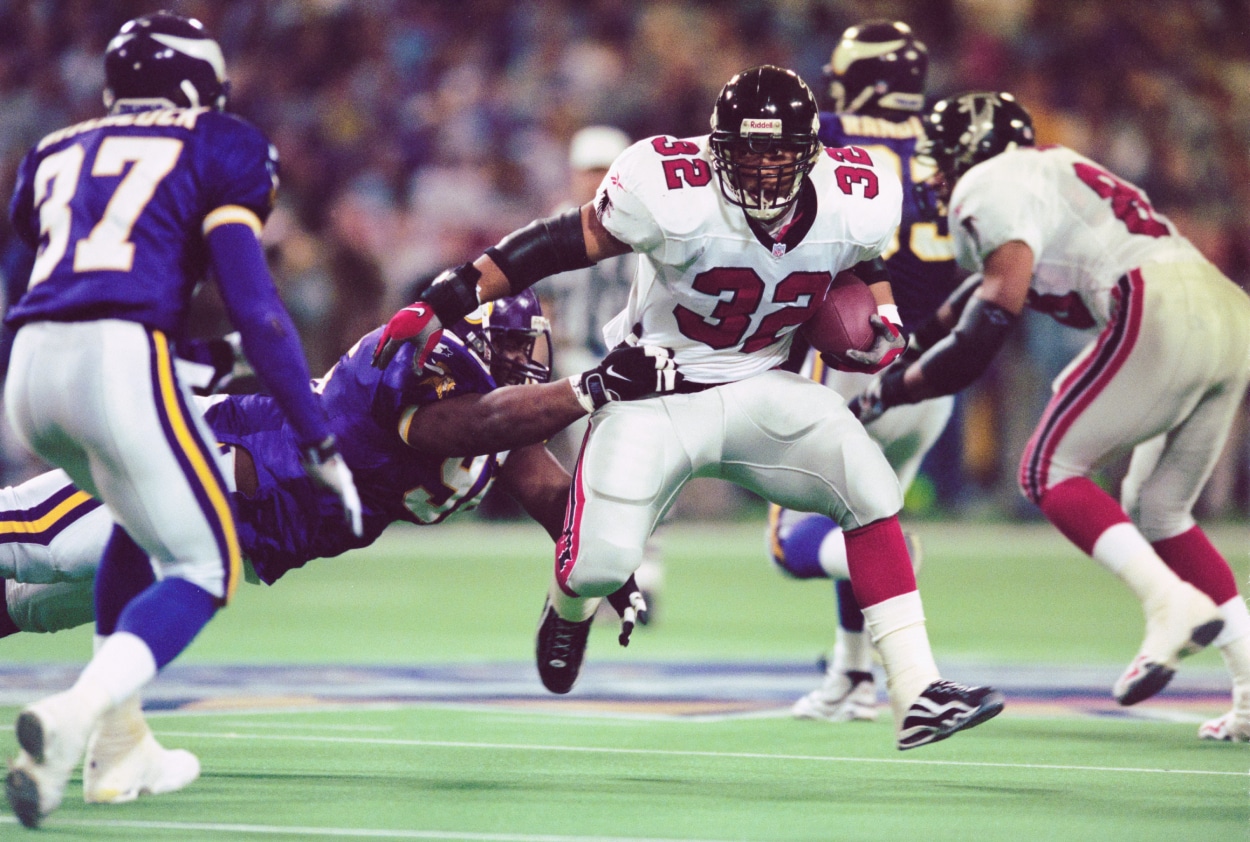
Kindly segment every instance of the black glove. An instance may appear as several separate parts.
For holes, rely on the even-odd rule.
[[[303,448],[301,452],[301,461],[306,472],[313,480],[332,491],[339,499],[343,507],[345,516],[355,535],[359,537],[363,534],[361,501],[350,470],[339,452],[333,434],[320,443]]]
[[[876,376],[864,390],[849,401],[848,408],[863,425],[870,423],[878,418],[891,407],[912,402],[909,398],[903,380],[908,364],[900,363],[890,367]]]
[[[638,345],[628,340],[611,350],[598,366],[570,379],[577,398],[589,414],[612,401],[631,400],[672,393],[682,385],[685,377],[679,372],[669,349],[663,347]]]
[[[634,626],[641,623],[641,617],[647,610],[647,605],[632,573],[625,584],[607,597],[609,604],[616,610],[622,621],[622,628],[618,638],[619,645],[627,648]]]

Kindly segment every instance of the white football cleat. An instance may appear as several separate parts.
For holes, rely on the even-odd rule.
[[[1235,742],[1250,742],[1250,712],[1240,712],[1236,710],[1231,710],[1222,716],[1203,723],[1198,730],[1199,739],[1205,740]]]
[[[13,812],[27,828],[36,828],[43,819],[61,805],[67,783],[82,756],[99,712],[84,704],[82,698],[70,690],[49,697],[25,708],[17,717],[15,729],[21,752],[11,764],[6,780],[6,794]]]
[[[156,795],[180,790],[196,780],[201,772],[198,758],[188,750],[163,748],[147,729],[137,743],[130,741],[124,745],[102,737],[98,728],[89,742],[83,773],[84,800],[88,803],[124,803],[132,801],[141,795]]]
[[[1224,715],[1203,723],[1199,728],[1198,735],[1200,739],[1205,740],[1235,742],[1250,742],[1250,688],[1239,688],[1235,686],[1233,695],[1234,701],[1233,708]]]
[[[1133,705],[1156,694],[1166,686],[1174,675],[1180,659],[1196,653],[1211,643],[1222,630],[1223,623],[1218,607],[1207,597],[1190,584],[1182,582],[1180,586],[1168,592],[1166,598],[1146,607],[1146,635],[1138,655],[1113,686],[1113,697],[1123,706]]]
[[[821,686],[796,701],[792,707],[792,714],[795,718],[833,722],[864,721],[875,721],[878,715],[877,695],[873,676],[869,671],[828,672]]]

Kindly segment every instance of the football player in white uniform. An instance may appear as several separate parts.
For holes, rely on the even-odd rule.
[[[916,143],[924,136],[921,120],[928,60],[927,48],[903,22],[870,19],[844,31],[825,68],[828,102],[833,110],[821,113],[820,140],[827,145],[860,147],[900,176],[904,188],[899,232],[883,255],[905,330],[921,333],[936,309],[960,283],[952,243],[943,221],[923,220],[917,188],[921,170],[915,164]],[[767,547],[774,564],[795,579],[832,579],[838,612],[835,640],[821,685],[794,702],[792,713],[799,718],[834,722],[877,719],[878,707],[873,668],[874,657],[859,606],[847,575],[845,538],[837,523],[822,515],[795,511],[774,505],[769,507]],[[901,409],[865,425],[896,473],[904,493],[917,476],[924,458],[943,432],[952,413],[954,397],[943,396]],[[813,350],[808,350],[801,372],[847,398],[858,393],[871,381],[872,375],[831,365]],[[913,565],[920,566],[920,546],[916,535],[907,535]]]
[[[861,419],[875,417],[888,408],[964,388],[984,370],[1026,304],[1072,326],[1099,329],[1098,337],[1056,378],[1053,395],[1023,455],[1019,478],[1022,491],[1066,537],[1123,581],[1141,601],[1146,618],[1145,642],[1112,691],[1122,705],[1132,705],[1160,691],[1174,675],[1178,660],[1214,642],[1220,649],[1235,683],[1233,711],[1200,727],[1203,739],[1250,741],[1250,616],[1228,565],[1193,519],[1192,508],[1223,447],[1250,378],[1250,299],[1151,206],[1144,193],[1087,158],[1063,147],[1034,148],[1030,115],[1007,93],[971,93],[938,102],[927,117],[927,151],[940,171],[961,266],[983,272],[983,279],[960,313],[944,307],[948,334],[913,363],[888,370],[853,402]],[[1089,478],[1100,465],[1131,450],[1132,458],[1119,503]]]
[[[553,693],[569,692],[578,675],[595,606],[638,568],[648,536],[688,480],[695,476],[727,479],[787,508],[826,514],[845,530],[850,577],[884,664],[900,750],[924,745],[986,720],[1002,710],[1002,695],[988,687],[966,687],[941,679],[930,650],[919,593],[897,516],[902,495],[890,465],[836,393],[784,369],[794,330],[814,311],[837,272],[875,260],[888,246],[900,221],[900,180],[859,148],[824,148],[818,140],[817,104],[810,90],[792,71],[762,65],[735,75],[722,90],[713,109],[711,134],[687,139],[659,136],[638,141],[615,161],[591,204],[515,231],[475,261],[444,273],[423,299],[393,316],[377,352],[379,364],[404,340],[426,349],[443,327],[479,303],[526,288],[542,277],[632,250],[641,258],[628,305],[604,330],[610,346],[634,331],[642,343],[668,346],[688,379],[683,393],[625,403],[610,400],[610,391],[587,380],[582,398],[594,411],[578,462],[536,650],[540,678]],[[869,351],[847,353],[868,369],[888,364],[904,347],[887,278],[872,276],[880,314],[872,317],[877,340]]]

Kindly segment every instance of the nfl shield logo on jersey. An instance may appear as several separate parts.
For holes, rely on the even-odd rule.
[[[775,242],[772,247],[772,257],[779,258],[785,255],[787,248],[786,244],[781,242]]]

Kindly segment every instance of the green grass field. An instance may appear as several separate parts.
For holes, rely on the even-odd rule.
[[[271,588],[243,587],[235,605],[219,616],[175,665],[425,665],[522,675],[533,698],[518,702],[315,705],[303,699],[244,698],[154,713],[153,726],[164,743],[191,749],[202,757],[204,776],[185,792],[109,807],[83,805],[78,784],[39,833],[58,839],[401,839],[554,842],[626,840],[1027,840],[1225,840],[1250,838],[1250,746],[1198,742],[1195,723],[1228,707],[1225,699],[1199,707],[1165,696],[1143,704],[1141,717],[1055,712],[1011,701],[998,719],[943,743],[904,753],[894,750],[887,712],[877,723],[836,725],[795,721],[784,715],[789,700],[745,716],[696,716],[667,708],[589,699],[597,676],[653,663],[696,671],[700,663],[789,664],[813,661],[830,642],[833,617],[828,584],[787,582],[765,560],[760,523],[669,526],[664,535],[666,578],[655,626],[640,630],[628,650],[616,646],[612,627],[595,628],[580,685],[567,697],[542,697],[529,662],[549,566],[550,545],[536,527],[481,524],[393,531],[369,551],[315,564]],[[1140,610],[1124,588],[1045,527],[920,523],[926,558],[920,577],[934,650],[949,677],[1021,666],[1063,677],[1067,668],[1116,673],[1134,654],[1142,629]],[[55,635],[5,639],[5,664],[48,664],[48,672],[85,661],[90,649],[89,628]],[[1245,525],[1212,530],[1244,584],[1250,571]],[[1186,662],[1183,672],[1222,679],[1219,654],[1207,651]],[[17,839],[24,832],[6,817],[0,835]],[[14,752],[11,730],[6,727],[0,750]],[[0,708],[0,722],[11,722],[17,707]]]

